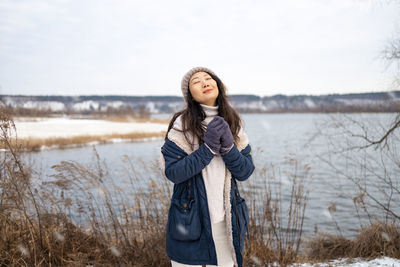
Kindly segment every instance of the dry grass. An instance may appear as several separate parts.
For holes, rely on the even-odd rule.
[[[309,259],[323,260],[347,257],[352,258],[360,257],[363,258],[374,258],[382,256],[386,256],[394,258],[400,258],[400,226],[397,224],[391,224],[377,221],[368,226],[366,229],[362,230],[354,240],[347,239],[341,236],[326,234],[322,234],[306,242],[305,245]]]
[[[166,119],[150,118],[136,118],[135,121],[138,122],[145,122],[160,123],[169,124],[170,120],[171,119]]]
[[[246,243],[244,258],[244,266],[268,266],[274,263],[279,263],[282,267],[299,260],[299,250],[301,245],[304,216],[307,201],[308,191],[305,187],[306,181],[309,177],[308,173],[309,169],[308,165],[303,166],[296,160],[292,158],[287,158],[286,163],[291,167],[286,172],[281,173],[279,168],[272,166],[257,167],[253,175],[256,176],[249,180],[249,189],[245,198],[252,201],[249,205],[250,225],[250,241]],[[257,152],[253,152],[255,158]]]
[[[353,255],[356,257],[377,257],[383,255],[390,257],[396,258],[400,258],[400,224],[391,223],[375,222],[368,227],[360,232],[354,242]]]
[[[167,181],[155,183],[148,177],[136,176],[136,167],[148,173],[156,173],[161,177],[160,170],[155,166],[134,164],[129,158],[124,158],[129,186],[121,187],[115,183],[106,166],[95,151],[96,160],[87,166],[71,161],[54,166],[55,174],[50,180],[43,181],[41,176],[20,160],[21,146],[14,146],[15,126],[10,118],[1,113],[0,142],[8,150],[2,151],[0,170],[0,266],[117,266],[168,266],[169,260],[165,253],[164,227],[168,205],[169,188]],[[150,181],[146,186],[143,181]]]
[[[249,227],[251,242],[247,241],[243,255],[244,261],[244,266],[266,266],[271,263],[275,262],[279,262],[279,258],[274,250],[270,246],[270,244],[263,239],[259,233],[257,226],[251,223]]]
[[[27,138],[15,140],[11,141],[13,146],[19,146],[25,150],[30,151],[38,151],[44,147],[48,147],[65,148],[71,147],[82,146],[92,142],[105,143],[112,142],[112,139],[123,139],[127,141],[141,140],[142,139],[157,137],[157,138],[161,138],[165,136],[165,132],[156,132],[154,133],[137,133],[119,134],[97,135],[83,136],[79,136],[64,138],[59,137],[53,138]],[[5,147],[0,145],[0,149]]]
[[[350,257],[351,253],[351,249],[353,246],[353,241],[347,239],[341,236],[338,236],[325,233],[326,234],[320,234],[311,240],[305,243],[308,253],[309,258],[316,260],[326,260],[344,257]]]

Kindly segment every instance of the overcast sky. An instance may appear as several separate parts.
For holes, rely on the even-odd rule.
[[[173,0],[109,0],[0,0],[0,94],[26,94],[87,95],[91,94],[146,95],[180,95],[180,81],[185,72],[195,66],[206,66],[213,70],[227,86],[229,94],[255,94],[261,96],[279,94],[319,94],[364,92],[393,90],[394,68],[387,70],[386,64],[381,58],[381,52],[390,40],[400,35],[400,5],[398,1],[380,0],[228,0],[183,1]]]

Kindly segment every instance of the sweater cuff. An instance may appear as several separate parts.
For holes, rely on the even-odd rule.
[[[220,154],[223,155],[227,154],[233,147],[234,145],[233,143],[231,146],[227,148],[221,147]]]
[[[216,153],[205,143],[204,143],[207,148],[215,155],[218,154]]]

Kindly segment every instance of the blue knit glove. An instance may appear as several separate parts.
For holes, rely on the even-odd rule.
[[[221,137],[221,144],[220,151],[219,151],[221,155],[225,155],[226,154],[230,151],[233,146],[234,139],[232,133],[228,124],[224,119],[223,121],[223,125]]]
[[[206,131],[203,138],[204,143],[216,154],[218,154],[220,150],[221,147],[220,138],[223,131],[224,123],[223,125],[224,120],[223,118],[219,116],[215,116],[210,122],[207,127]]]

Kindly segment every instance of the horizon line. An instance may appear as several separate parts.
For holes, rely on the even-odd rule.
[[[357,92],[341,93],[337,93],[315,94],[292,94],[288,95],[280,93],[271,95],[244,94],[228,94],[227,97],[234,96],[257,96],[263,98],[263,97],[284,96],[318,96],[341,95],[355,95],[368,94],[391,93],[400,92],[400,88],[399,90],[376,91]],[[60,94],[36,94],[38,95],[32,94],[0,94],[0,97],[5,96],[38,96],[36,97],[45,96],[59,96],[69,97],[92,96],[105,96],[140,97],[179,97],[183,98],[183,96],[175,95],[139,95],[117,94],[84,94],[78,95],[72,94],[74,95]]]

